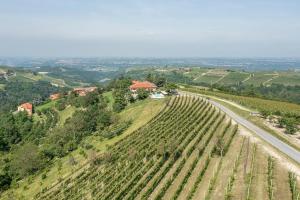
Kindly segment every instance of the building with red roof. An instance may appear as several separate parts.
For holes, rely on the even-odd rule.
[[[54,93],[56,94],[51,94],[49,98],[53,101],[54,100],[56,100],[60,98],[60,94],[58,93]]]
[[[148,91],[155,91],[157,87],[155,84],[148,81],[141,81],[143,82],[135,80],[133,82],[132,80],[132,85],[130,86],[130,90],[133,92],[137,91],[139,89],[144,89]]]
[[[18,107],[18,112],[26,111],[28,114],[29,115],[31,116],[33,112],[33,105],[30,103],[24,103],[19,106]]]
[[[80,96],[85,96],[89,93],[94,92],[97,90],[97,87],[86,87],[84,88],[74,88],[73,91]]]

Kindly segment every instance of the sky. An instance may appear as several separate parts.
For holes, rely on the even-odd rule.
[[[300,57],[300,0],[179,0],[34,0],[0,0],[0,56],[69,57]]]

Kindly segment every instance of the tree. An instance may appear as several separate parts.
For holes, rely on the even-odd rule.
[[[55,107],[58,111],[62,111],[63,110],[66,108],[66,101],[63,99],[60,100],[55,103]]]
[[[138,89],[137,92],[137,98],[140,100],[146,99],[149,95],[149,92],[144,89]]]
[[[224,149],[225,149],[225,145],[223,140],[221,136],[218,136],[217,139],[215,149],[216,154],[220,155],[219,156],[223,157]]]
[[[0,139],[1,137],[0,144],[0,150],[7,150],[9,149],[11,144],[15,144],[21,141],[21,137],[15,125],[15,120],[12,114],[8,113],[0,116]]]
[[[146,80],[150,82],[154,82],[154,77],[152,73],[148,73],[146,76]]]
[[[44,161],[36,145],[29,143],[24,144],[26,145],[21,146],[14,151],[10,165],[10,169],[11,168],[14,175],[21,178],[31,174],[40,169],[43,167]]]
[[[0,192],[5,190],[9,188],[12,181],[11,175],[10,177],[7,173],[3,174],[0,174]]]
[[[177,85],[174,83],[167,83],[165,86],[166,90],[170,92],[171,91],[177,89]]]

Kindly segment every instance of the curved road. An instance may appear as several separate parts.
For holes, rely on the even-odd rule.
[[[283,142],[274,136],[262,129],[250,122],[244,118],[238,115],[226,107],[217,102],[214,101],[210,99],[209,102],[220,109],[238,123],[250,130],[256,134],[261,138],[282,152],[294,160],[299,164],[300,164],[300,152],[294,148],[287,144]],[[194,93],[186,92],[180,92],[181,94],[185,94],[195,96],[202,96],[202,95]]]

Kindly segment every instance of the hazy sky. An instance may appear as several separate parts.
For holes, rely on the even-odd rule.
[[[177,0],[58,0],[0,0],[0,56],[103,56],[182,57],[286,57],[300,57],[300,0]]]

